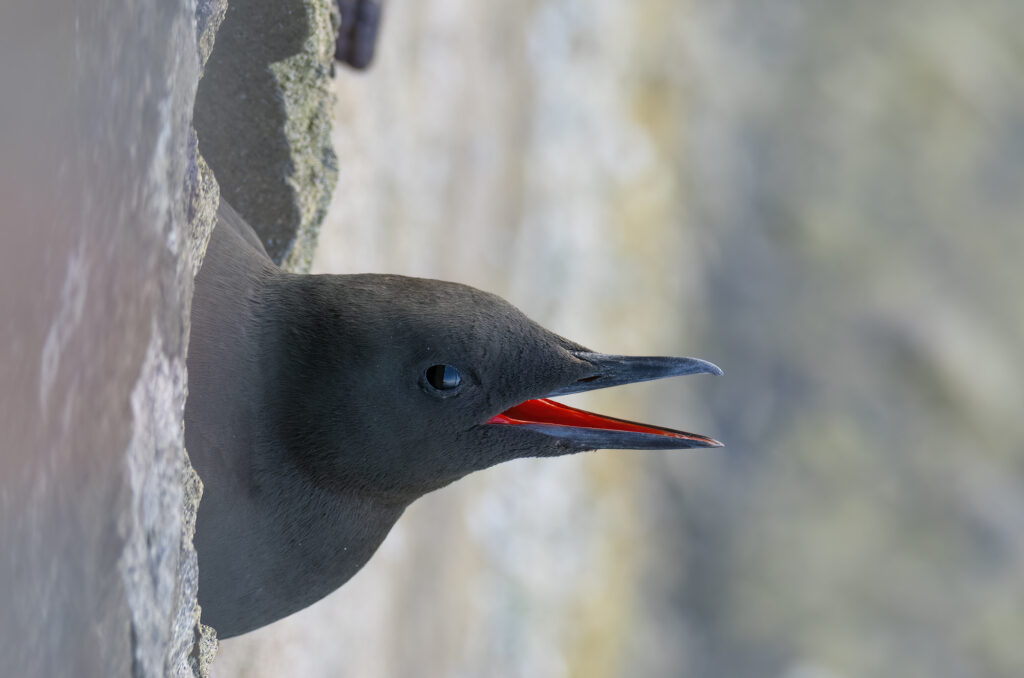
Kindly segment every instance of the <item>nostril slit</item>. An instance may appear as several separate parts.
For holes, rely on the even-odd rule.
[[[584,383],[591,382],[595,380],[600,378],[601,375],[596,375],[592,376],[578,379],[578,383]]]

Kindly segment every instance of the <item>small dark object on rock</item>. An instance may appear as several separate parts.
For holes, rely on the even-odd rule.
[[[341,24],[336,42],[335,59],[357,69],[366,69],[372,61],[379,32],[383,0],[335,0],[341,16]]]

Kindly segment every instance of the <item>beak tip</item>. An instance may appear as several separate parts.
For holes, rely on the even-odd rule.
[[[709,361],[698,359],[685,359],[690,361],[698,367],[694,372],[710,374],[717,376],[722,376],[724,373],[722,369],[717,365]]]

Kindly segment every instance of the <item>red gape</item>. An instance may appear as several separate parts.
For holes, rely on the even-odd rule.
[[[676,438],[699,441],[710,440],[703,436],[668,430],[604,416],[581,410],[547,399],[533,399],[512,407],[502,413],[491,418],[487,423],[516,425],[529,424],[541,424],[607,430],[615,430],[653,434]]]

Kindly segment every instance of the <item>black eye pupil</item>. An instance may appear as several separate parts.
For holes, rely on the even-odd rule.
[[[428,383],[436,389],[441,390],[449,390],[457,387],[461,381],[461,376],[457,369],[450,365],[434,365],[427,369],[425,375]]]

